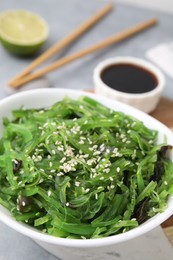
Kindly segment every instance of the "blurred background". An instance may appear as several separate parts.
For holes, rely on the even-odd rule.
[[[46,77],[49,81],[52,87],[58,87],[82,89],[93,89],[93,79],[92,81],[93,70],[99,62],[107,58],[117,56],[133,56],[147,59],[146,52],[159,44],[172,42],[173,36],[172,26],[173,22],[173,16],[170,12],[173,5],[172,0],[167,0],[163,1],[159,0],[146,1],[142,0],[120,0],[118,1],[111,1],[115,3],[115,9],[111,12],[86,33],[82,35],[79,39],[56,55],[43,65],[45,65],[62,57],[78,51],[132,26],[151,18],[157,17],[159,21],[157,25],[131,38],[105,49],[84,57],[53,72],[49,73]],[[6,88],[7,82],[33,61],[36,57],[69,33],[92,15],[110,1],[88,0],[84,2],[79,0],[43,0],[31,1],[15,0],[7,0],[0,3],[0,12],[9,9],[24,9],[35,12],[45,19],[49,26],[49,36],[45,44],[35,56],[22,58],[12,55],[0,45],[0,81],[1,83],[0,98],[6,97],[9,93]],[[171,91],[172,80],[167,74],[167,84],[163,94],[166,97],[173,98],[173,94]],[[76,71],[78,75],[76,78]]]
[[[171,0],[153,0],[149,1],[141,0],[121,0],[118,2],[124,3],[128,3],[140,6],[146,7],[152,9],[159,10],[172,13],[173,11],[173,1]]]

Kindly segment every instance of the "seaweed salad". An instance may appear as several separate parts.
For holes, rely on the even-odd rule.
[[[3,135],[0,141],[0,204],[9,210],[16,220],[27,224],[41,231],[57,237],[85,239],[105,237],[125,232],[141,224],[156,214],[166,209],[169,195],[173,194],[173,164],[168,153],[173,148],[165,143],[158,145],[158,131],[148,128],[140,121],[121,112],[113,111],[89,97],[83,96],[76,100],[67,97],[47,108],[37,109],[28,109],[22,108],[12,111],[12,119],[4,118],[3,122],[4,126]]]

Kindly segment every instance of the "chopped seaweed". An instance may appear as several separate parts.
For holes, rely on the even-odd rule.
[[[162,144],[158,144],[158,132],[148,128],[140,121],[121,112],[113,111],[94,100],[84,96],[77,100],[73,100],[67,97],[48,108],[40,109],[20,109],[12,111],[13,120],[4,119],[4,132],[0,142],[0,203],[9,210],[16,219],[54,236],[69,238],[94,238],[110,236],[124,232],[136,227],[151,217],[165,209],[169,195],[173,194],[173,164],[167,153],[172,147]]]

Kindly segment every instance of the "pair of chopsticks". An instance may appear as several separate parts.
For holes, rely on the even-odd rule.
[[[100,20],[113,9],[113,5],[108,3],[105,7],[98,11],[95,15],[91,17],[76,29],[64,38],[50,48],[37,58],[23,71],[8,83],[8,85],[14,88],[22,87],[22,85],[40,77],[65,65],[75,60],[94,52],[112,45],[116,43],[126,39],[154,25],[157,23],[157,19],[153,18],[142,23],[136,25],[104,40],[87,48],[70,55],[66,57],[60,59],[44,68],[34,72],[32,71],[55,54],[59,52],[63,48],[70,44]]]

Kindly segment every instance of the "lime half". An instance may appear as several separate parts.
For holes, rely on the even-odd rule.
[[[38,15],[28,11],[24,10],[8,10],[0,14],[0,38],[1,42],[6,49],[13,53],[17,55],[26,56],[33,54],[43,45],[46,40],[48,36],[48,26],[46,22]]]

